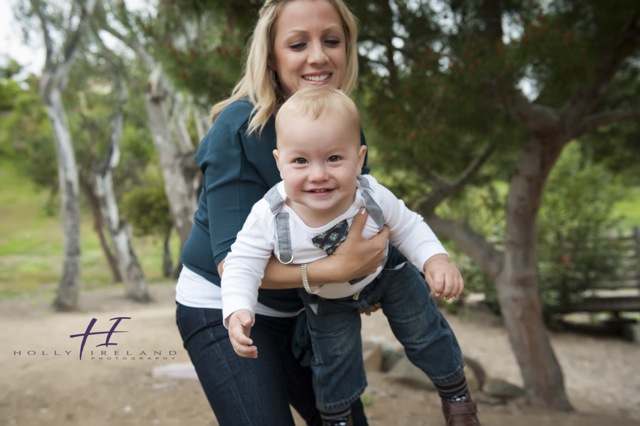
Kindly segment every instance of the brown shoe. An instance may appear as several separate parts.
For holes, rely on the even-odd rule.
[[[452,402],[442,399],[442,407],[444,416],[446,420],[446,426],[479,426],[481,425],[477,417],[477,412],[478,412],[476,403],[472,401],[468,394],[465,402]]]

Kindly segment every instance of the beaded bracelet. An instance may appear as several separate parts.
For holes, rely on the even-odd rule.
[[[308,280],[307,268],[307,264],[305,263],[306,264],[301,264],[301,270],[302,282],[303,286],[307,293],[315,295],[319,293],[323,286],[324,285],[314,286],[315,290],[311,288],[311,287]]]

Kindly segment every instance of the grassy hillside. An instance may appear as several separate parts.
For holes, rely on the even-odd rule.
[[[54,216],[47,215],[45,208],[48,196],[46,192],[39,190],[28,180],[20,175],[13,164],[3,160],[0,164],[0,235],[0,299],[23,294],[49,292],[53,298],[61,273],[63,236],[60,218],[57,209]],[[84,212],[81,225],[82,259],[81,281],[83,290],[111,284],[111,276],[95,233],[92,228],[92,221],[90,215]],[[149,283],[163,279],[161,275],[161,243],[158,239],[134,237],[134,247],[143,267],[144,273]],[[627,199],[616,207],[617,212],[625,216],[625,224],[629,226],[640,226],[640,187],[630,191]]]
[[[0,299],[17,295],[47,292],[54,296],[61,274],[62,268],[62,251],[63,239],[61,222],[57,208],[54,216],[48,215],[44,209],[49,195],[44,191],[39,190],[28,180],[20,175],[12,163],[4,161],[0,163],[0,253]],[[81,253],[82,262],[81,277],[82,289],[88,289],[112,284],[111,275],[98,240],[92,226],[91,216],[85,212],[82,217],[81,232]],[[161,240],[146,238],[134,238],[134,247],[140,260],[148,282],[161,280]]]

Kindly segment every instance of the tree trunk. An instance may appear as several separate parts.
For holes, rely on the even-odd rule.
[[[170,102],[177,102],[177,98],[161,70],[156,66],[150,77],[149,89],[146,95],[146,102],[150,128],[159,159],[173,223],[181,242],[181,248],[185,244],[193,224],[193,217],[197,205],[195,173],[194,149],[192,143],[187,143],[188,135],[185,134],[180,115],[177,121],[175,115],[170,116],[169,112],[174,110],[170,107]]]
[[[93,186],[89,179],[80,174],[79,177],[80,185],[89,203],[94,221],[94,229],[98,237],[104,254],[109,266],[112,276],[113,283],[119,283],[123,281],[118,265],[117,260],[110,247],[104,231],[105,225],[101,212],[100,202],[93,190]]]
[[[66,311],[76,309],[79,294],[81,262],[79,190],[78,173],[71,137],[63,106],[60,87],[46,84],[54,78],[53,73],[49,71],[45,71],[42,78],[44,89],[41,93],[48,116],[51,122],[53,131],[58,163],[58,173],[61,198],[61,208],[63,227],[63,273],[59,283],[58,291],[54,303],[54,307],[59,310]]]
[[[94,182],[94,192],[100,201],[101,212],[112,239],[119,271],[123,278],[126,296],[134,301],[147,302],[151,300],[147,290],[147,285],[140,265],[131,243],[131,229],[129,225],[120,219],[118,207],[113,189],[111,169],[118,161],[110,162],[110,167],[95,175]]]
[[[119,163],[121,142],[124,124],[124,113],[123,106],[127,98],[127,94],[122,81],[118,79],[115,84],[120,93],[119,101],[116,107],[113,118],[108,153],[102,165],[98,167],[93,177],[92,189],[100,207],[101,215],[109,231],[113,244],[119,272],[123,278],[126,296],[134,301],[147,302],[151,300],[148,293],[146,281],[143,272],[133,248],[130,226],[120,218],[118,205],[113,186],[113,171]]]
[[[162,265],[163,277],[167,278],[172,277],[173,263],[171,253],[170,244],[171,230],[168,231],[164,239],[163,248]]]
[[[566,410],[573,409],[566,395],[562,370],[552,348],[543,320],[537,283],[537,237],[536,220],[545,181],[552,165],[557,159],[561,151],[560,145],[532,137],[526,142],[512,178],[506,206],[506,220],[504,264],[496,282],[501,309],[511,345],[522,373],[526,395],[529,403],[536,406]]]
[[[193,216],[197,207],[198,171],[194,159],[194,146],[186,130],[185,109],[184,97],[172,87],[161,67],[147,52],[139,40],[117,30],[109,25],[103,25],[104,29],[133,49],[143,62],[149,73],[149,82],[145,98],[150,129],[158,157],[173,224],[180,239],[182,248],[185,244],[193,224]],[[204,133],[205,126],[200,122],[196,123],[198,133]],[[197,114],[196,121],[203,119]]]
[[[43,4],[37,0],[31,0],[31,5],[41,25],[46,52],[45,68],[40,81],[40,95],[43,101],[52,126],[57,155],[59,183],[61,195],[61,206],[64,236],[63,272],[56,297],[54,301],[54,307],[59,310],[71,310],[76,308],[79,293],[81,260],[80,255],[80,220],[78,171],[70,132],[62,100],[62,91],[78,48],[80,40],[84,33],[95,7],[96,0],[88,0],[79,7],[79,15],[68,20],[76,26],[64,33],[64,45],[60,52],[55,53],[53,48],[54,40],[49,31],[50,24]],[[56,64],[57,56],[63,59],[61,63]]]

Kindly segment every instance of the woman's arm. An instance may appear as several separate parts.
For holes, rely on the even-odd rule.
[[[238,101],[225,108],[217,118],[208,137],[205,145],[201,145],[198,151],[200,154],[198,163],[203,172],[203,188],[206,198],[206,210],[213,256],[216,264],[220,263],[227,255],[252,208],[280,178],[272,153],[275,142],[275,132],[272,124],[261,134],[246,135],[246,124],[252,111],[252,105],[245,101]]]
[[[346,240],[340,245],[332,255],[309,263],[307,267],[307,273],[310,286],[315,286],[337,282],[343,282],[370,274],[375,272],[385,258],[388,238],[388,231],[386,227],[377,235],[368,240],[362,237],[362,231],[366,223],[368,214],[363,207],[360,214],[354,218]],[[261,287],[267,289],[279,289],[302,288],[301,270],[300,265],[282,264],[273,255],[267,265]],[[218,264],[218,270],[221,276],[224,269],[224,260]]]
[[[354,219],[346,239],[336,250],[333,254],[308,264],[307,273],[310,285],[314,286],[337,282],[343,282],[370,274],[375,272],[385,258],[388,236],[388,232],[386,228],[377,235],[368,240],[362,237],[362,232],[366,223],[368,214],[364,208]],[[272,257],[265,271],[262,287],[273,289],[296,288],[302,287],[301,270],[299,265],[285,265]]]

